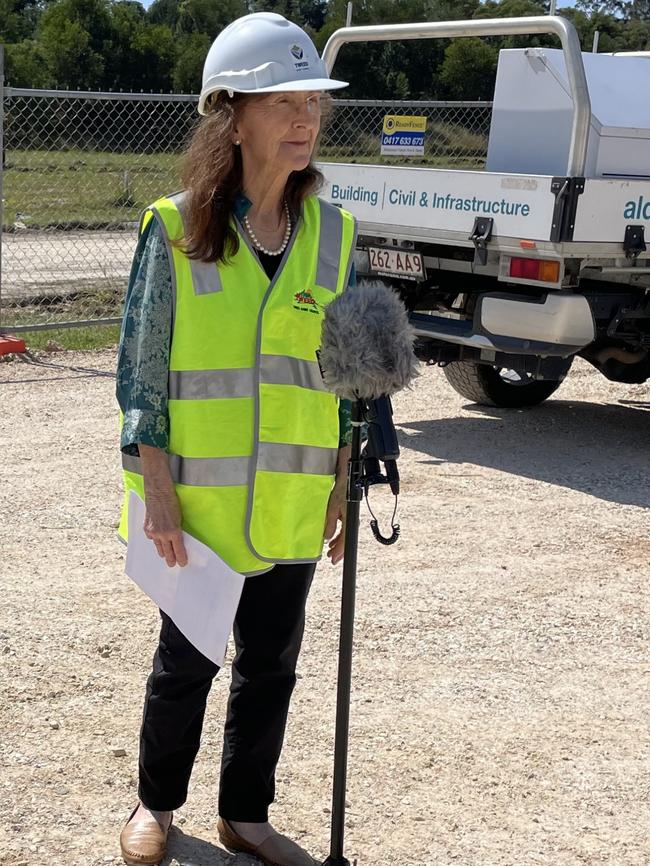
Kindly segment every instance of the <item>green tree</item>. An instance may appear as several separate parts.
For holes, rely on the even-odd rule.
[[[632,2],[628,3],[626,13],[628,18],[632,20],[646,22],[650,22],[650,0],[632,0]]]
[[[119,0],[111,6],[112,30],[111,45],[106,57],[105,81],[111,89],[122,90],[170,90],[172,82],[174,63],[174,41],[171,29],[163,24],[153,24],[148,22],[145,11],[140,3],[129,0]]]
[[[599,30],[599,52],[610,52],[618,50],[626,50],[626,39],[625,32],[627,25],[622,21],[604,13],[595,13],[589,16],[582,10],[570,8],[562,9],[562,15],[571,21],[576,29],[583,51],[591,51],[593,43],[594,31]]]
[[[475,14],[473,18],[520,18],[526,16],[537,16],[544,15],[547,11],[547,4],[541,0],[486,0]],[[498,49],[505,48],[548,47],[559,47],[559,40],[554,36],[549,34],[533,35],[526,34],[521,36],[508,36],[494,37],[487,40],[489,44]]]
[[[497,51],[481,39],[466,38],[451,41],[447,47],[440,71],[440,78],[445,87],[450,98],[460,100],[492,99],[497,63]]]
[[[547,12],[546,3],[541,0],[486,0],[472,17],[481,18],[518,17],[543,15]]]
[[[198,33],[189,33],[180,37],[177,42],[176,58],[173,76],[173,84],[174,92],[187,93],[193,93],[200,92],[202,77],[203,63],[210,46],[210,39],[206,34]]]
[[[203,62],[212,41],[227,24],[249,11],[278,11],[308,29],[321,52],[329,36],[346,22],[347,0],[155,0],[147,11],[135,0],[0,0],[0,38],[6,45],[7,78],[15,85],[61,86],[84,89],[99,88],[196,92],[200,87]],[[341,96],[385,99],[422,98],[490,98],[499,48],[535,45],[558,47],[553,36],[524,36],[455,41],[442,40],[379,42],[344,46],[337,60],[334,75],[352,83]],[[353,25],[533,15],[548,12],[548,0],[355,0]],[[583,49],[590,50],[595,29],[600,31],[600,51],[647,50],[650,45],[650,0],[578,0],[577,5],[560,11],[575,24]]]
[[[300,20],[303,26],[313,34],[321,29],[325,23],[327,12],[327,0],[302,0],[299,2],[300,16]]]
[[[172,91],[175,63],[175,42],[171,29],[163,25],[150,25],[141,28],[135,35],[132,44],[132,49],[138,60],[139,75],[133,86],[137,88],[139,83],[140,88],[146,91]]]
[[[8,85],[16,87],[35,88],[47,88],[53,85],[40,42],[30,39],[14,44],[5,45],[5,79]]]
[[[176,28],[176,33],[198,33],[205,34],[212,40],[230,23],[248,12],[245,0],[221,0],[217,3],[212,0],[182,0],[179,4],[179,15]]]
[[[4,43],[17,43],[25,39],[31,38],[34,34],[41,9],[41,3],[37,0],[0,0],[0,41]]]
[[[446,40],[432,39],[346,45],[341,51],[334,70],[337,76],[351,82],[352,86],[345,92],[345,97],[399,98],[408,92],[410,98],[434,98],[441,95],[438,72],[444,56]],[[462,0],[455,2],[448,0],[406,0],[397,4],[389,0],[366,0],[355,5],[353,24],[380,23],[400,23],[469,17],[480,8],[480,0]],[[346,0],[331,0],[325,25],[316,35],[316,42],[321,52],[330,34],[345,24]]]
[[[627,23],[621,35],[624,39],[625,45],[618,50],[643,51],[650,50],[650,15],[645,19],[638,20],[632,19]]]
[[[386,77],[386,84],[394,98],[398,100],[406,100],[411,98],[410,88],[408,79],[405,73],[401,71],[396,72],[392,71]]]
[[[150,23],[159,25],[162,24],[167,26],[174,32],[177,26],[179,15],[179,0],[154,0],[146,11],[146,15],[147,19]]]
[[[105,53],[105,83],[109,88],[119,90],[129,90],[133,88],[138,75],[138,60],[133,49],[133,41],[145,24],[146,14],[141,4],[130,0],[119,0],[110,7],[111,27],[110,42]]]
[[[44,11],[39,23],[37,34],[51,78],[59,87],[101,89],[104,84],[105,59],[111,47],[112,26],[109,0],[57,0]]]
[[[252,0],[249,4],[251,12],[273,12],[287,17],[288,8],[291,4],[291,0]]]
[[[630,4],[624,0],[576,0],[576,7],[590,15],[597,13],[602,13],[613,16],[625,14],[627,8]]]

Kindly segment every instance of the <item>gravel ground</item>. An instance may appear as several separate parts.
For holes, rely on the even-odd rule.
[[[449,388],[439,370],[425,369],[415,389],[394,401],[403,447],[400,544],[381,548],[372,538],[364,516],[360,557],[346,854],[363,866],[521,866],[526,863],[553,866],[647,866],[650,862],[649,608],[646,581],[650,554],[648,460],[650,387],[613,385],[579,362],[555,398],[535,411],[507,412],[468,405]],[[0,627],[0,862],[5,866],[67,866],[121,863],[117,834],[136,797],[137,742],[144,686],[157,636],[158,611],[123,574],[123,550],[114,537],[120,499],[116,412],[111,378],[115,352],[47,355],[58,367],[34,367],[17,362],[0,364],[3,520],[0,529],[2,608]],[[310,598],[307,631],[273,814],[275,824],[323,858],[328,850],[340,569],[322,564]],[[248,866],[250,857],[231,857],[218,846],[215,825],[216,781],[229,672],[224,670],[213,686],[203,740],[188,800],[170,837],[170,854],[179,864]],[[388,516],[390,502],[384,490],[373,497],[377,510]]]
[[[123,286],[128,278],[137,236],[135,230],[121,231],[42,231],[26,230],[3,235],[3,278],[2,293],[5,301],[34,296],[40,298],[73,288],[82,289],[99,281],[105,282],[107,287]]]

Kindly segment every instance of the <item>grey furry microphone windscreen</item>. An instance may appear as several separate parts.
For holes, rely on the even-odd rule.
[[[414,335],[405,307],[397,295],[384,284],[376,282],[363,284],[346,290],[327,306],[323,323],[319,360],[326,387],[340,398],[354,401],[376,399],[383,395],[391,395],[407,387],[418,374],[418,362],[413,350]]]

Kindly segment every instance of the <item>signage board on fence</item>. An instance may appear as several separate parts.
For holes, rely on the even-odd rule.
[[[424,139],[426,128],[427,118],[422,116],[388,115],[384,117],[381,141],[381,155],[424,156]]]

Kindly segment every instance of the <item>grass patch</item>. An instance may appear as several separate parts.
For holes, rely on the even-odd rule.
[[[180,154],[164,153],[151,154],[96,152],[75,149],[62,151],[8,150],[4,175],[4,198],[3,225],[8,229],[18,222],[28,227],[83,226],[119,226],[137,221],[143,208],[162,195],[180,189]],[[444,168],[483,168],[487,138],[452,124],[434,124],[427,139],[423,158],[380,157],[378,138],[367,134],[358,136],[358,140],[347,146],[322,144],[318,157],[320,161],[439,167]]]
[[[8,228],[16,222],[22,222],[28,227],[42,227],[82,223],[89,225],[120,224],[137,221],[143,208],[163,194],[179,189],[180,154],[151,154],[96,152],[77,150],[55,151],[24,151],[8,150],[5,167],[3,193],[6,200],[3,216],[3,225]]]
[[[116,346],[119,340],[120,330],[120,325],[98,325],[74,328],[58,329],[28,332],[21,332],[18,336],[25,340],[28,350],[40,350],[47,349],[49,343],[51,348],[79,351],[101,349]]]
[[[375,154],[360,154],[356,152],[351,155],[342,154],[333,150],[319,151],[317,162],[326,163],[341,163],[388,166],[393,167],[411,167],[436,168],[452,170],[474,170],[481,171],[485,169],[485,158],[459,157],[453,160],[447,157],[426,155],[422,156],[379,156]]]
[[[121,318],[123,312],[125,284],[112,280],[96,280],[93,284],[85,286],[81,289],[70,286],[60,286],[56,293],[33,298],[28,301],[3,303],[0,324],[7,331],[19,326],[49,325],[54,329],[58,323],[62,323],[112,318]]]

